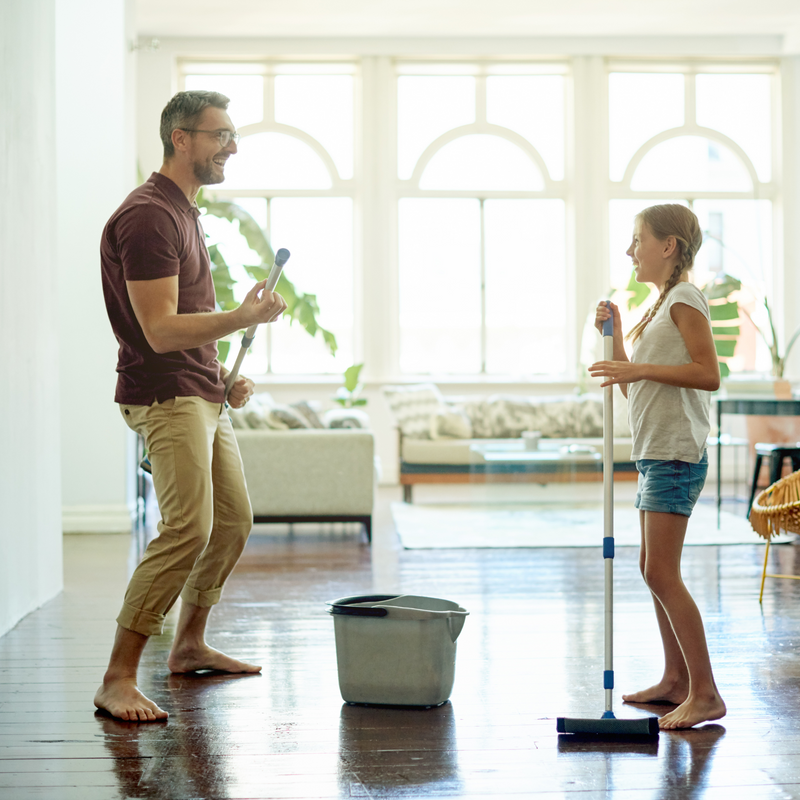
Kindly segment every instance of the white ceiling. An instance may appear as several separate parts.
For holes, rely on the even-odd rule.
[[[793,42],[800,39],[800,0],[598,0],[231,0],[137,0],[137,28],[141,36],[170,37],[471,37],[680,36],[739,35],[778,36]]]

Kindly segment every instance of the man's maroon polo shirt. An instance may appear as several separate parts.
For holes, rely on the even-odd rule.
[[[224,385],[220,376],[216,342],[189,350],[158,354],[151,348],[134,313],[127,291],[126,281],[150,280],[178,275],[179,279],[178,314],[215,311],[215,296],[209,258],[197,210],[173,181],[158,173],[153,173],[147,181],[131,193],[112,216],[104,229],[101,244],[101,259],[103,286],[108,315],[119,346],[115,401],[122,404],[148,405],[178,396],[198,396],[214,403],[224,401]]]

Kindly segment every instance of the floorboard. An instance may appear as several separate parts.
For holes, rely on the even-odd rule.
[[[119,602],[134,559],[126,536],[68,536],[65,540],[65,591],[0,639],[0,798],[62,800],[336,798],[532,798],[536,800],[800,798],[800,582],[768,580],[763,605],[758,600],[763,544],[686,549],[683,575],[703,613],[717,680],[730,712],[722,721],[688,731],[662,734],[657,741],[575,740],[555,734],[556,716],[600,716],[603,710],[603,568],[599,550],[576,549],[403,551],[397,540],[388,509],[401,490],[381,489],[370,548],[355,525],[258,527],[209,622],[209,640],[224,651],[263,664],[261,676],[169,675],[165,665],[175,623],[174,610],[163,634],[149,642],[139,675],[143,690],[172,713],[167,723],[122,723],[94,713],[91,699],[105,669]],[[470,611],[458,644],[456,680],[450,703],[431,709],[349,706],[339,694],[333,625],[325,603],[338,597],[373,592],[423,594],[455,600]],[[635,548],[619,548],[615,562],[615,652],[617,717],[637,717],[649,712],[620,704],[619,694],[657,680],[661,663],[660,647],[649,597],[639,575]],[[770,570],[800,573],[800,546],[773,547]]]

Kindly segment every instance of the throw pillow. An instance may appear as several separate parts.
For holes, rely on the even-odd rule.
[[[535,400],[518,396],[506,396],[494,395],[488,399],[489,414],[491,430],[491,436],[495,438],[520,438],[524,431],[533,430],[541,431],[543,436],[548,436],[543,423],[540,403]]]
[[[366,412],[357,409],[347,408],[335,408],[326,412],[324,416],[324,420],[326,427],[333,429],[352,428],[369,428],[370,424],[369,418]]]
[[[491,411],[488,401],[484,399],[474,400],[464,402],[461,407],[468,418],[470,422],[472,430],[472,438],[492,438],[493,434]]]
[[[247,404],[241,409],[238,412],[244,420],[248,428],[255,429],[268,429],[272,427],[267,420],[267,416],[272,405],[272,399],[270,395],[266,395],[259,394],[253,396]]]
[[[311,423],[298,411],[289,406],[283,405],[276,405],[269,409],[267,416],[267,423],[272,427],[278,429],[289,429],[312,428]]]
[[[603,404],[602,397],[593,394],[581,395],[578,400],[579,418],[579,436],[587,438],[592,437],[598,438],[603,436]]]
[[[469,418],[463,410],[450,407],[437,410],[431,418],[430,433],[430,438],[434,440],[443,439],[472,439],[472,426]]]
[[[425,439],[430,438],[431,417],[440,409],[444,407],[444,399],[438,388],[433,384],[419,384],[407,386],[387,386],[383,388],[383,393],[389,407],[403,435],[412,438]]]
[[[537,407],[539,415],[539,421],[537,429],[541,431],[543,437],[556,438],[570,438],[580,436],[580,417],[579,404],[575,398],[537,398]]]
[[[241,429],[248,428],[249,426],[242,409],[235,409],[231,407],[227,407],[228,415],[231,421],[231,424],[234,429]]]
[[[305,418],[310,425],[310,427],[323,429],[325,426],[322,420],[319,416],[316,409],[307,401],[301,401],[290,404],[290,407],[296,411]]]

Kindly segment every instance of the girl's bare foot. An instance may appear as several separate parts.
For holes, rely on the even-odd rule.
[[[114,717],[121,720],[146,722],[166,720],[169,714],[140,692],[134,679],[110,679],[106,678],[94,697],[94,703],[97,708],[105,711]]]
[[[185,646],[173,647],[167,662],[169,668],[172,673],[184,673],[205,670],[220,671],[230,673],[245,673],[252,674],[259,673],[263,667],[235,659],[207,645],[203,644],[202,646]]]
[[[689,681],[670,681],[662,679],[659,683],[647,689],[631,694],[622,696],[624,702],[640,704],[666,704],[679,705],[685,702],[689,695]]]
[[[716,693],[711,696],[702,698],[690,697],[675,709],[659,719],[659,727],[664,730],[672,730],[689,728],[706,721],[718,720],[726,715],[726,707],[720,695]]]

